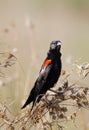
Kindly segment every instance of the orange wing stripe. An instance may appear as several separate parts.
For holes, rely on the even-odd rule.
[[[53,61],[51,59],[47,59],[44,64],[44,68],[45,68]]]

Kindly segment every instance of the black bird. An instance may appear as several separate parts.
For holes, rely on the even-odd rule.
[[[30,93],[28,98],[25,103],[22,107],[21,109],[25,108],[26,106],[32,102],[33,102],[33,104],[31,109],[32,111],[35,102],[39,102],[44,94],[51,88],[54,87],[54,86],[58,80],[59,77],[61,73],[62,64],[61,63],[61,55],[60,51],[61,45],[61,41],[57,40],[59,41],[53,41],[51,42],[49,52],[48,50],[47,56],[43,64],[39,73],[39,75]]]

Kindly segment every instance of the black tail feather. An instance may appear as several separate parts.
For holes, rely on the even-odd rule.
[[[31,91],[29,96],[25,103],[21,108],[22,110],[24,108],[33,101],[34,101],[34,87]]]
[[[30,96],[29,96],[27,100],[23,106],[20,108],[22,109],[26,107],[26,106],[32,102],[32,100]]]

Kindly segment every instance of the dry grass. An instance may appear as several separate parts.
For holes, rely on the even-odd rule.
[[[87,77],[89,73],[89,64],[87,63],[80,65],[78,63],[74,63],[76,64],[73,64],[72,71],[69,73],[65,72],[67,71],[62,71],[62,76],[61,74],[60,82],[57,89],[56,90],[50,89],[51,93],[48,92],[37,105],[36,103],[33,111],[30,111],[29,105],[27,108],[20,112],[20,114],[16,116],[14,116],[7,106],[7,104],[5,103],[0,102],[0,129],[4,130],[8,129],[9,130],[29,130],[33,128],[45,130],[52,130],[56,128],[56,129],[60,130],[64,130],[66,126],[65,123],[66,122],[73,121],[76,125],[75,121],[77,116],[78,116],[80,109],[85,109],[89,110],[89,102],[88,98],[89,94],[89,88],[84,85],[83,82]],[[0,55],[3,57],[5,57],[3,61],[0,62],[0,71],[1,77],[4,75],[3,70],[3,68],[7,68],[12,66],[13,65],[17,62],[17,59],[13,54],[9,53],[1,53]],[[72,84],[70,80],[74,73],[77,78],[76,77],[76,81],[72,82]],[[86,130],[87,129],[86,124],[84,124],[85,128],[84,130]],[[80,83],[82,80],[82,86]]]

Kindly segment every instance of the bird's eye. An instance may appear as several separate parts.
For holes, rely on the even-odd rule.
[[[51,44],[51,49],[55,49],[55,44]]]

